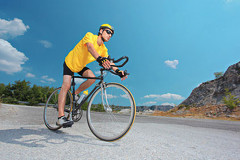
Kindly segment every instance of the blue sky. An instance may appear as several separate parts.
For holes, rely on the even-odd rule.
[[[0,82],[5,84],[12,83],[17,80],[26,80],[41,86],[51,86],[56,87],[61,86],[62,80],[62,65],[67,54],[82,38],[88,31],[97,34],[100,25],[106,23],[113,25],[115,29],[115,33],[113,37],[106,45],[109,51],[109,56],[117,58],[127,55],[130,59],[128,64],[124,68],[130,72],[129,78],[122,83],[118,77],[108,74],[106,80],[121,83],[128,87],[134,95],[137,105],[179,104],[190,95],[191,91],[201,83],[214,79],[214,72],[225,72],[228,67],[240,60],[240,0],[147,0],[126,0],[116,1],[104,0],[100,1],[94,0],[83,1],[77,0],[53,0],[49,1],[45,0],[38,1],[32,0],[0,0]],[[97,73],[99,69],[98,63],[94,62],[87,66]]]

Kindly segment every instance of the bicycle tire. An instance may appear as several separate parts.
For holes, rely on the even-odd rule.
[[[54,131],[59,129],[62,127],[57,125],[56,124],[58,116],[58,96],[61,89],[61,87],[60,87],[58,88],[52,92],[48,99],[44,108],[44,112],[43,116],[44,122],[47,128]],[[66,100],[64,109],[65,115],[68,119],[70,115],[69,114],[72,110],[72,95],[70,91],[69,90],[66,96]]]
[[[130,91],[124,86],[120,84],[116,83],[109,83],[105,85],[106,92],[103,96],[105,97],[104,100],[107,101],[101,104],[102,92],[101,86],[94,92],[89,101],[87,113],[87,119],[88,125],[91,131],[95,136],[101,140],[106,141],[115,141],[120,139],[128,133],[132,126],[134,122],[136,114],[136,107],[134,99]],[[109,103],[106,106],[105,103]],[[105,94],[108,96],[106,98]],[[105,104],[105,108],[104,107]]]

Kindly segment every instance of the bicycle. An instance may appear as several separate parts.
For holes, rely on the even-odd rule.
[[[73,120],[75,123],[81,119],[83,112],[82,106],[87,102],[88,104],[86,113],[87,121],[89,127],[92,133],[99,139],[105,141],[115,141],[121,138],[127,134],[131,127],[134,122],[136,114],[136,106],[134,98],[131,93],[126,87],[121,84],[117,83],[108,83],[104,82],[104,71],[108,71],[113,74],[117,74],[111,70],[100,68],[101,75],[97,77],[92,77],[72,76],[72,85],[71,83],[72,92],[69,90],[67,94],[66,101],[64,109],[65,115],[69,120]],[[47,128],[54,131],[58,130],[62,127],[56,125],[58,114],[58,95],[62,87],[59,87],[50,95],[48,99],[44,108],[44,122]],[[88,96],[85,97],[79,105],[76,105],[75,96],[75,78],[93,79],[100,80],[93,89]],[[128,57],[122,57],[117,60],[111,59],[109,58],[110,62],[117,63],[125,59],[125,61],[120,65],[110,65],[113,67],[123,67],[128,61]],[[127,74],[127,71],[123,71]],[[86,101],[90,98],[88,102]]]

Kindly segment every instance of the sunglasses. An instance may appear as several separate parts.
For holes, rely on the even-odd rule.
[[[111,34],[113,37],[113,32],[112,32],[109,30],[105,30],[107,34]]]

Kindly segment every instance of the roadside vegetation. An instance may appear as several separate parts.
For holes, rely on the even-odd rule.
[[[5,103],[15,104],[19,104],[36,105],[40,103],[45,103],[50,94],[55,90],[55,88],[46,86],[45,87],[34,85],[31,88],[31,83],[27,81],[23,80],[24,81],[17,80],[19,81],[15,81],[13,84],[9,83],[10,84],[6,85],[2,83],[0,85],[0,102]]]
[[[240,104],[240,100],[236,98],[235,99],[235,95],[232,95],[230,91],[228,90],[230,89],[225,89],[225,97],[223,97],[223,100],[222,100],[225,105],[227,106],[230,111],[232,111]]]

